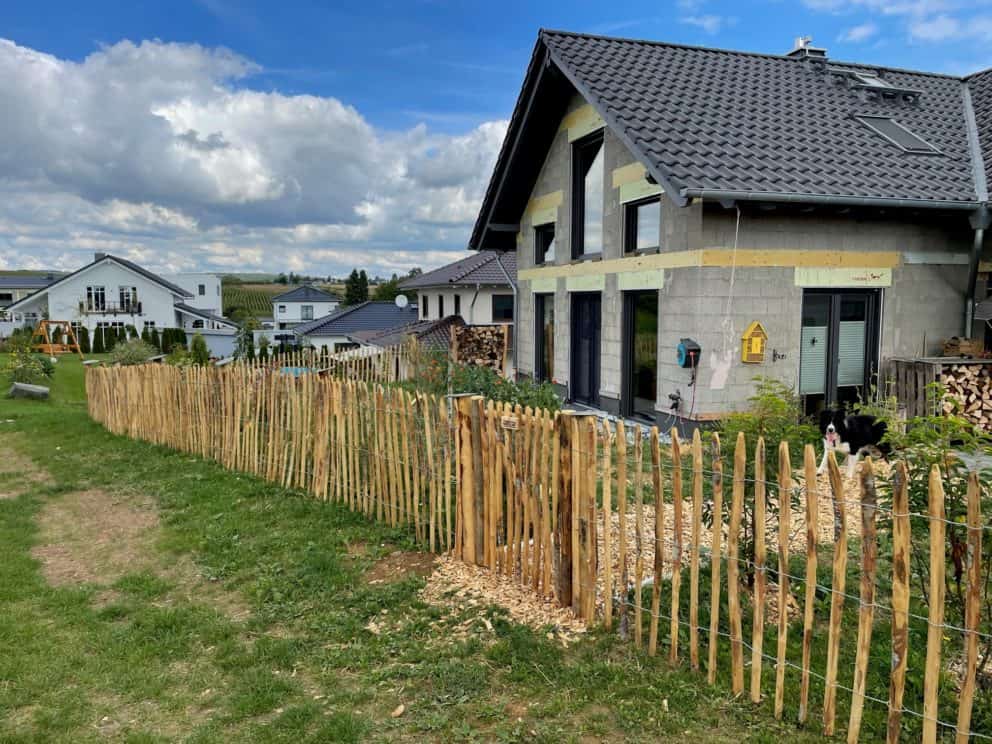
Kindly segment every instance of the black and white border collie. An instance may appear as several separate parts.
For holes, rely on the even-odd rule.
[[[820,412],[819,428],[823,436],[824,452],[817,474],[822,474],[826,469],[828,452],[832,450],[836,455],[847,454],[847,478],[853,478],[862,453],[867,448],[873,448],[884,454],[889,450],[888,446],[881,444],[887,430],[886,422],[878,420],[875,416],[864,414],[845,415],[843,411],[835,409],[826,409]]]

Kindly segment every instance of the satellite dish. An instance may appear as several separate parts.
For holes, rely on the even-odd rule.
[[[394,302],[397,307],[402,309],[408,306],[409,301],[406,295],[402,294],[398,294],[395,298]]]

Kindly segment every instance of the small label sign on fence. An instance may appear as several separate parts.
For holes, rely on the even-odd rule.
[[[501,427],[505,430],[519,430],[519,420],[516,416],[510,415],[505,415],[501,417]]]

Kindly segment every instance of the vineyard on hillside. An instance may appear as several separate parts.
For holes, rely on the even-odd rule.
[[[272,317],[272,298],[276,295],[289,290],[285,285],[277,284],[260,284],[254,285],[225,283],[222,289],[223,307],[225,315],[229,315],[234,308],[239,308],[248,314],[255,317]]]
[[[294,286],[275,283],[229,283],[225,281],[222,287],[223,309],[225,315],[229,315],[235,308],[239,308],[249,315],[256,317],[272,317],[272,298],[295,288]],[[343,285],[317,285],[322,289],[343,296]]]

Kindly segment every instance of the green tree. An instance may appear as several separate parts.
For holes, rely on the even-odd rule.
[[[80,326],[76,332],[77,341],[79,345],[81,353],[90,355],[91,351],[90,339],[88,329],[84,326]]]
[[[369,282],[368,277],[364,269],[359,272],[358,290],[360,299],[359,302],[366,302],[369,298]]]
[[[162,347],[161,343],[161,339],[157,327],[152,327],[149,335],[151,345],[155,347],[160,351]]]
[[[236,337],[236,342],[234,356],[238,359],[246,359],[250,360],[255,358],[254,339],[254,332],[259,326],[259,322],[252,317],[242,325]]]
[[[103,345],[106,352],[110,352],[116,345],[117,341],[116,331],[111,326],[105,325],[100,329],[103,339]]]
[[[267,360],[269,356],[268,350],[270,345],[270,342],[267,335],[264,334],[259,337],[258,351],[258,355],[261,360]]]
[[[105,353],[104,336],[102,327],[97,327],[94,332],[92,346],[92,354],[101,354]]]
[[[208,365],[210,358],[209,350],[204,338],[200,333],[196,333],[193,337],[190,350],[194,363],[201,366]]]
[[[145,326],[142,331],[140,337],[145,342],[150,344],[152,343],[151,339],[151,335],[149,332],[148,326]]]
[[[400,289],[399,285],[401,280],[394,274],[390,279],[379,284],[375,289],[372,295],[372,299],[379,301],[393,301],[400,294],[410,294]]]

